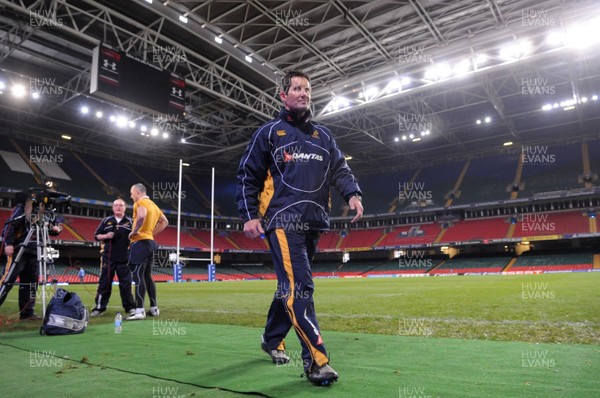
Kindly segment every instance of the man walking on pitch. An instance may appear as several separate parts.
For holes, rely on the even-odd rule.
[[[153,236],[158,234],[168,226],[168,221],[163,213],[147,195],[145,186],[139,183],[132,186],[130,191],[132,200],[134,201],[133,216],[134,223],[132,231],[129,236],[131,242],[130,249],[129,262],[135,287],[135,302],[136,306],[135,313],[126,318],[126,320],[140,320],[145,319],[144,301],[146,290],[150,300],[150,316],[159,316],[156,295],[156,287],[152,277],[152,264],[153,252],[158,248]]]
[[[133,220],[125,214],[126,204],[122,199],[116,199],[112,205],[113,215],[103,219],[98,226],[94,235],[95,239],[101,242],[101,272],[95,301],[96,305],[91,312],[91,317],[98,317],[106,310],[112,291],[112,282],[116,272],[119,282],[119,288],[122,305],[126,313],[133,315],[135,311],[135,304],[131,290],[131,270],[128,264],[128,257],[129,235],[132,229]]]
[[[274,363],[287,363],[289,359],[285,352],[284,339],[290,328],[294,328],[302,346],[302,355],[305,372],[309,380],[318,385],[329,385],[338,379],[338,374],[329,364],[329,360],[316,317],[313,299],[314,284],[312,278],[311,265],[321,231],[329,228],[329,203],[331,187],[335,187],[356,213],[353,223],[362,217],[361,191],[330,131],[325,127],[311,121],[310,103],[311,95],[309,77],[300,71],[290,71],[283,79],[280,95],[283,105],[278,117],[259,128],[253,135],[239,165],[236,199],[240,215],[244,222],[244,232],[247,237],[254,238],[264,234],[268,241],[278,281],[276,293],[269,310],[261,348],[267,352]]]

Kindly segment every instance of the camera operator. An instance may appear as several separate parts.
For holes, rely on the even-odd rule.
[[[7,272],[2,278],[0,285],[0,305],[2,305],[18,277],[20,279],[19,288],[19,311],[21,320],[41,320],[34,312],[39,273],[39,266],[37,256],[37,237],[34,231],[28,243],[24,246],[25,241],[27,236],[37,220],[44,219],[45,204],[22,194],[16,198],[18,203],[14,208],[9,218],[5,223],[2,235],[3,237],[4,253],[7,257],[7,264],[11,264]],[[54,220],[49,223],[48,234],[52,236],[58,235],[62,230],[62,226]],[[23,253],[18,263],[13,263],[22,247]],[[38,204],[37,217],[34,211],[34,204]]]

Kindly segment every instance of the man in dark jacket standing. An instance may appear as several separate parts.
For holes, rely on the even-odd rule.
[[[38,244],[36,230],[32,231],[30,240],[26,242],[27,237],[32,229],[36,226],[32,224],[44,219],[45,207],[44,203],[39,203],[38,209],[34,209],[34,202],[25,194],[19,194],[17,198],[18,204],[13,209],[9,219],[5,224],[2,235],[3,239],[4,253],[7,258],[7,264],[5,272],[0,278],[0,304],[1,306],[14,285],[19,285],[19,312],[21,320],[40,320],[42,318],[34,313],[38,283],[40,273],[37,255],[37,248]],[[62,225],[54,221],[49,226],[47,235],[56,236],[62,231]],[[18,253],[22,250],[22,255],[17,263]],[[15,283],[19,277],[19,284]]]
[[[113,215],[103,219],[97,228],[94,234],[95,239],[101,242],[101,273],[95,301],[96,305],[91,312],[92,317],[100,316],[106,309],[112,292],[112,282],[116,273],[119,281],[119,288],[122,305],[126,313],[134,314],[135,304],[131,289],[132,279],[131,270],[128,264],[128,257],[129,235],[132,229],[133,220],[125,214],[126,204],[122,199],[116,199],[112,205]]]
[[[289,71],[283,79],[280,94],[283,107],[278,117],[259,128],[253,135],[239,165],[236,199],[240,215],[244,222],[244,234],[252,239],[264,235],[268,241],[278,281],[276,293],[269,310],[263,340],[262,349],[267,352],[275,363],[287,363],[289,359],[285,352],[285,337],[290,328],[294,328],[300,340],[305,373],[310,381],[318,385],[329,385],[338,379],[338,373],[328,364],[329,360],[316,317],[313,299],[314,284],[312,278],[311,264],[321,231],[329,229],[329,203],[331,187],[335,187],[356,213],[352,223],[361,218],[363,213],[362,194],[357,182],[329,130],[325,127],[311,121],[310,103],[311,97],[309,76],[300,71]]]

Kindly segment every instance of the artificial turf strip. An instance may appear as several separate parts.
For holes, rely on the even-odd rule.
[[[544,344],[365,334],[336,332],[324,332],[324,340],[330,351],[333,367],[341,373],[339,382],[328,388],[312,386],[305,378],[301,378],[302,368],[299,343],[293,334],[289,335],[287,348],[292,360],[287,366],[275,366],[259,348],[261,329],[237,326],[184,323],[163,318],[124,323],[122,335],[115,335],[111,324],[93,324],[84,334],[67,336],[40,336],[30,331],[4,333],[0,339],[0,353],[3,365],[0,382],[3,391],[10,391],[10,396],[112,397],[123,395],[134,397],[228,397],[239,396],[306,397],[321,396],[336,397],[600,397],[600,347],[584,345]]]

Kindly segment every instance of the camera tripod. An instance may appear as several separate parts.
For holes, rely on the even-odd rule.
[[[37,215],[32,214],[32,218],[29,231],[20,247],[16,256],[12,258],[8,257],[7,261],[12,261],[8,270],[0,281],[0,305],[2,305],[11,289],[15,285],[25,285],[21,282],[16,284],[16,279],[22,271],[26,264],[20,262],[35,233],[36,241],[36,263],[39,271],[38,280],[34,283],[42,285],[42,316],[45,316],[46,310],[46,294],[47,274],[48,266],[54,264],[53,259],[58,257],[58,251],[53,248],[49,245],[49,224],[55,220],[53,213],[40,211]],[[19,221],[24,215],[8,222],[13,223]],[[30,300],[34,298],[30,297]]]

